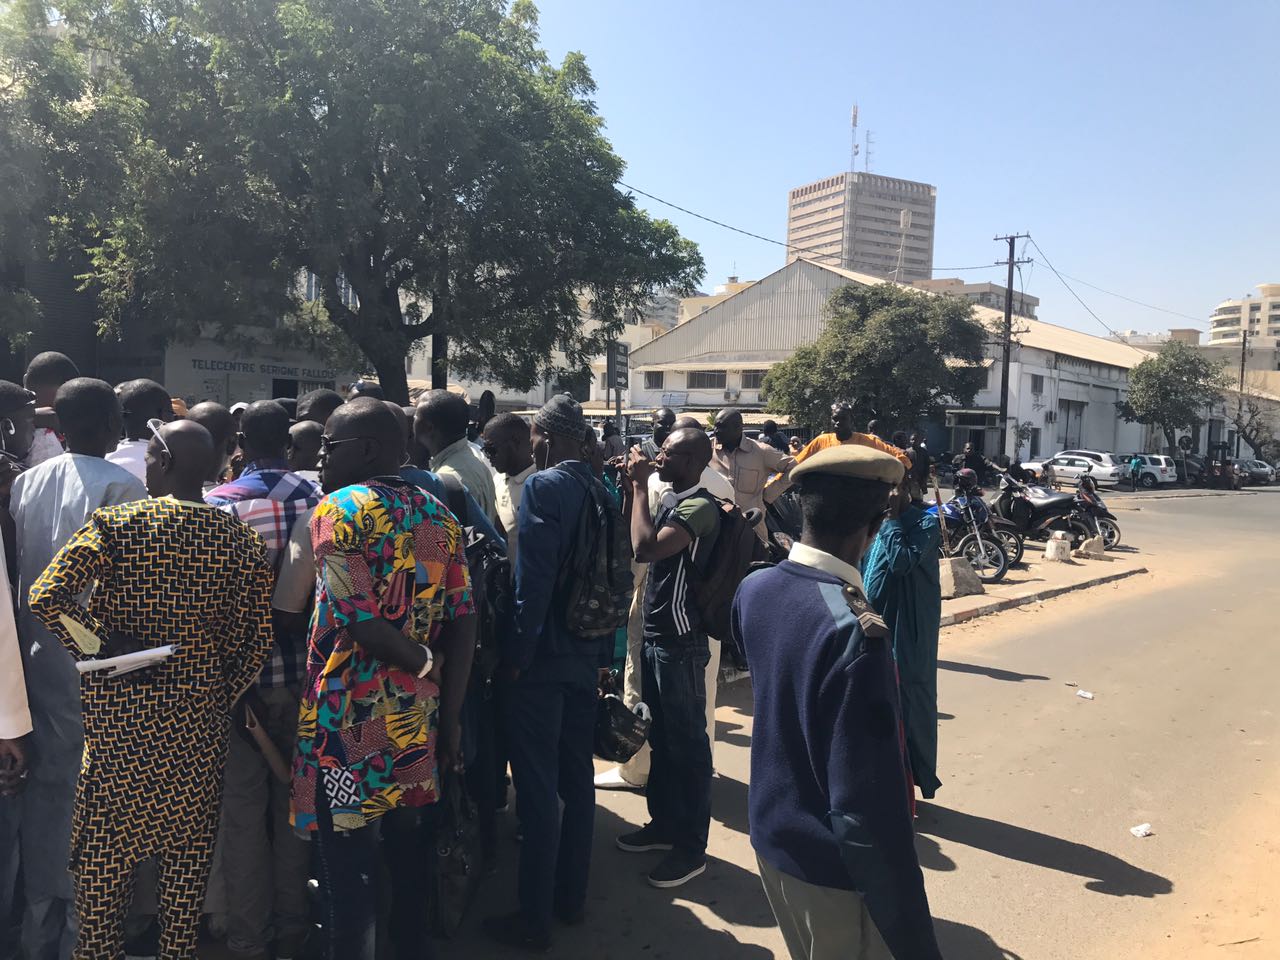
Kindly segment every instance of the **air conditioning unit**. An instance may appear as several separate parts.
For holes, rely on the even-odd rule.
[[[723,396],[725,401],[736,401],[740,395],[740,390],[729,388],[731,389],[726,389]]]

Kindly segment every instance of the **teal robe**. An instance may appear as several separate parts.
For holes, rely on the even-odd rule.
[[[894,653],[898,668],[908,759],[914,780],[925,799],[931,799],[941,784],[937,776],[937,667],[941,602],[939,575],[940,533],[936,516],[909,505],[898,519],[885,520],[863,563],[866,595],[892,632]]]

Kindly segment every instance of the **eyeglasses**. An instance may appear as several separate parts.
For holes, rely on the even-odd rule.
[[[320,439],[320,451],[326,453],[334,447],[347,443],[361,441],[368,439],[363,437],[354,437],[343,439],[333,439],[326,435],[322,435]]]
[[[147,421],[147,426],[155,439],[159,443],[165,454],[172,458],[172,454],[166,442],[161,435],[160,430],[164,425],[164,421],[154,418]]]

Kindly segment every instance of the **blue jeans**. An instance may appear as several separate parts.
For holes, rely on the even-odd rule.
[[[591,682],[528,680],[522,677],[509,687],[505,699],[508,744],[523,837],[520,850],[518,888],[521,914],[532,929],[543,933],[549,929],[553,909],[574,914],[585,904],[594,826],[595,800],[592,757],[597,694]]]
[[[650,732],[651,762],[646,793],[650,818],[655,830],[678,849],[696,855],[705,853],[709,829],[712,758],[707,727],[705,673],[710,657],[706,635],[693,634],[680,639],[645,640],[643,654],[642,698],[653,713]]]

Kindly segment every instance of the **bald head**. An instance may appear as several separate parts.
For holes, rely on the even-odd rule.
[[[192,420],[184,419],[165,424],[160,427],[159,434],[151,439],[146,456],[146,480],[148,491],[154,496],[173,495],[179,499],[202,501],[203,482],[210,474],[218,459],[213,439],[208,430]]]
[[[661,407],[653,413],[653,440],[658,446],[662,446],[670,434],[676,420],[676,413],[668,407]]]
[[[445,390],[432,390],[422,397],[417,407],[414,428],[416,439],[435,456],[447,447],[466,436],[469,418],[469,407],[467,401],[460,396]]]
[[[237,443],[237,429],[235,419],[227,408],[218,402],[206,401],[193,406],[188,410],[187,419],[200,424],[210,433],[218,455],[211,474],[207,479],[213,482],[220,479],[230,457],[234,454]]]
[[[324,428],[320,423],[309,420],[302,420],[290,427],[287,457],[289,469],[293,471],[311,471],[316,469],[319,455],[320,441]]]
[[[703,429],[703,423],[697,417],[690,415],[682,415],[675,420],[673,425],[673,429],[694,429],[699,430]]]
[[[328,450],[321,448],[320,465],[322,485],[326,493],[379,476],[397,476],[404,459],[405,439],[400,422],[385,402],[371,397],[360,397],[345,404],[333,413],[325,427],[325,435],[329,440]]]
[[[132,440],[148,439],[151,435],[147,424],[150,419],[158,419],[166,423],[174,417],[170,395],[162,385],[150,379],[138,379],[123,383],[116,388],[123,408],[125,438]]]
[[[240,430],[243,437],[244,455],[247,461],[270,459],[275,460],[285,459],[288,442],[290,415],[280,402],[273,400],[265,400],[252,403],[242,412]]]
[[[308,392],[298,399],[296,409],[296,419],[300,421],[307,420],[312,420],[322,425],[326,423],[331,414],[344,403],[343,397],[334,390],[322,388]]]
[[[121,432],[122,416],[120,402],[113,387],[103,380],[76,377],[58,387],[54,402],[54,409],[67,442],[67,449],[73,453],[102,458],[117,445]]]
[[[723,449],[731,452],[735,450],[741,445],[744,428],[744,420],[740,411],[732,408],[727,408],[718,412],[715,421],[715,436],[717,441]]]
[[[703,472],[710,462],[712,455],[712,442],[704,430],[685,428],[673,431],[664,444],[659,460],[659,479],[673,484],[675,490],[685,490],[698,485]]]

